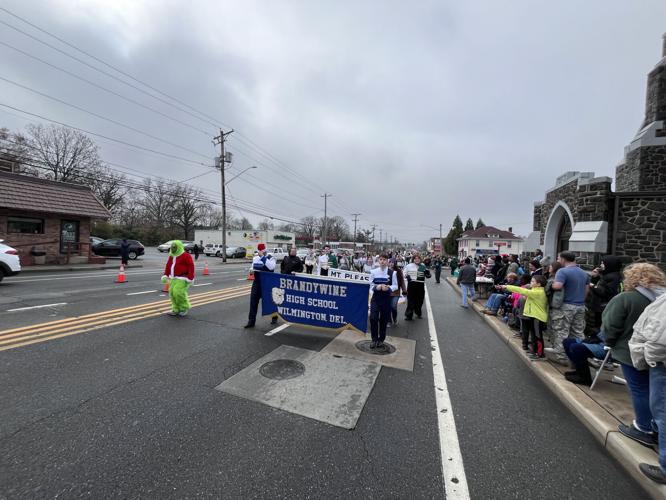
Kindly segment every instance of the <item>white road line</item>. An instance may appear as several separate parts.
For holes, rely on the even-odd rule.
[[[58,306],[67,305],[67,303],[57,303],[53,304],[48,304],[33,306],[20,308],[10,309],[6,311],[8,312],[14,312],[30,310],[50,307],[54,307]]]
[[[272,336],[277,333],[291,326],[292,325],[288,323],[284,323],[286,324],[281,325],[270,331],[265,334],[265,336]]]
[[[428,324],[431,342],[434,384],[438,422],[443,481],[445,492],[446,500],[466,500],[470,498],[466,476],[451,403],[444,370],[443,363],[438,341],[432,309],[427,288],[425,287],[425,299],[428,316]]]
[[[146,291],[136,292],[130,293],[125,294],[128,296],[130,296],[144,294],[151,293],[155,293],[155,290],[150,290]]]
[[[200,283],[202,284],[196,284],[192,285],[193,287],[206,286],[214,284],[212,283]]]
[[[247,278],[240,278],[242,279],[237,279],[237,281],[248,281]]]

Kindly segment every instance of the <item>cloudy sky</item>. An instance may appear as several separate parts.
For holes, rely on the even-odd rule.
[[[234,210],[256,222],[265,213],[292,220],[308,215],[323,216],[323,192],[329,192],[329,214],[347,217],[356,212],[363,228],[372,224],[403,241],[420,241],[438,233],[431,228],[443,224],[446,233],[456,213],[525,235],[531,230],[532,205],[553,185],[556,177],[567,170],[582,170],[610,176],[643,119],[646,75],[661,56],[661,36],[666,30],[666,2],[659,0],[474,1],[308,1],[4,0],[0,6],[153,87],[145,87],[0,10],[0,103],[94,132],[182,158],[166,158],[98,138],[104,159],[142,176],[160,176],[177,180],[189,178],[211,198],[219,199],[219,174],[209,167],[216,152],[211,142],[219,127],[236,129],[227,144],[235,159],[229,176],[251,166],[259,166],[228,185]],[[19,130],[38,119],[0,105],[0,125]],[[16,83],[145,132],[132,131],[21,88]],[[42,40],[146,91],[140,92],[34,40]],[[121,95],[124,99],[76,78],[72,74]]]

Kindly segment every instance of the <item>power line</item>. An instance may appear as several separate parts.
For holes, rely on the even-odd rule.
[[[0,41],[0,45],[8,48],[50,67],[101,90],[120,98],[135,105],[150,111],[184,126],[202,133],[207,136],[210,136],[207,131],[164,113],[156,109],[141,103],[137,101],[89,80],[65,69],[42,59],[12,45],[2,41]]]
[[[0,80],[4,81],[8,83],[36,94],[60,103],[101,119],[114,124],[128,129],[146,136],[150,138],[161,142],[182,150],[201,156],[205,158],[209,158],[208,156],[186,147],[182,146],[126,124],[117,121],[86,109],[58,98],[42,92],[4,77],[0,76]]]
[[[186,158],[155,150],[134,144],[118,139],[113,138],[77,127],[33,113],[0,102],[0,106],[14,110],[25,114],[34,117],[57,124],[85,133],[121,144],[130,147],[148,152],[193,164],[201,166],[209,166],[199,162]]]

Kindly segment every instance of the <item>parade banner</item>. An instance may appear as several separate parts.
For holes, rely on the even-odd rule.
[[[262,316],[278,313],[286,322],[322,328],[335,329],[350,327],[364,333],[367,329],[369,282],[357,281],[346,281],[316,276],[291,275],[263,272],[258,274],[261,281],[262,297]]]
[[[330,268],[328,271],[328,277],[335,278],[360,281],[370,283],[370,273],[365,273],[353,271]]]

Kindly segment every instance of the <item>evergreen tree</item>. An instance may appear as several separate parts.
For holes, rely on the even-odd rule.
[[[457,215],[450,230],[445,239],[444,244],[444,249],[447,255],[452,255],[457,256],[458,252],[458,240],[464,232],[462,220],[459,215]]]
[[[471,218],[468,218],[465,225],[464,230],[467,231],[474,230],[474,224]]]
[[[476,224],[475,229],[478,229],[482,227],[485,227],[485,223],[483,222],[481,218],[479,218]]]

